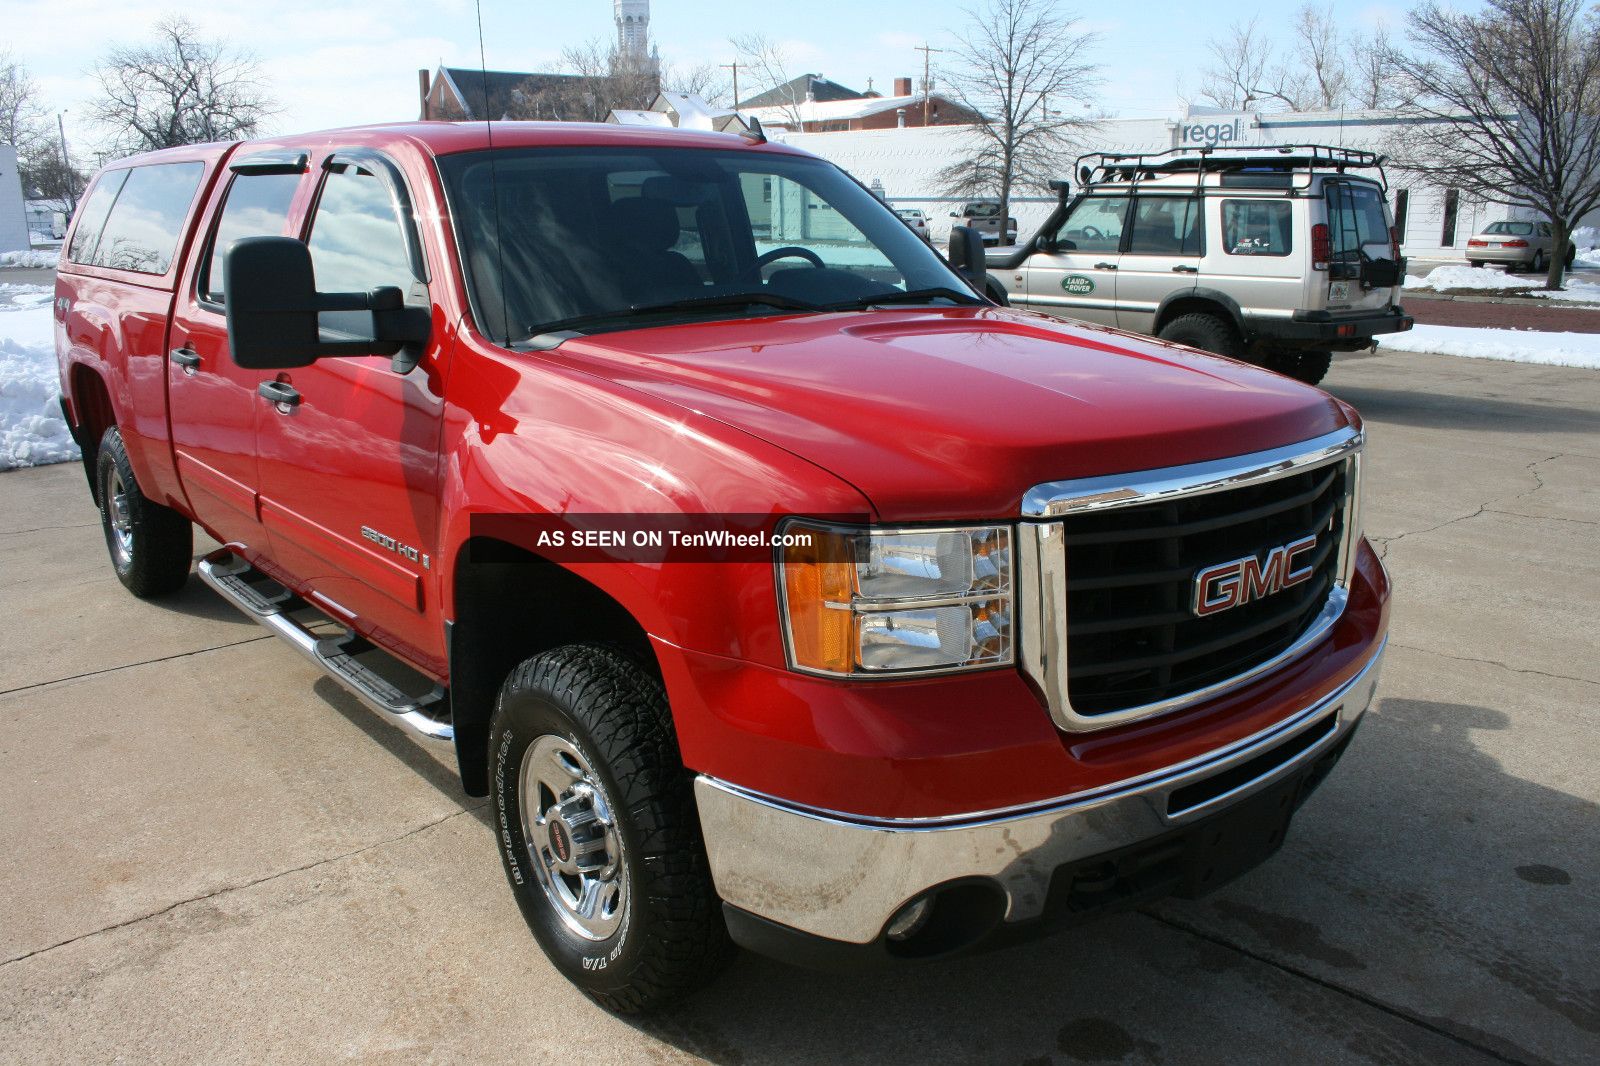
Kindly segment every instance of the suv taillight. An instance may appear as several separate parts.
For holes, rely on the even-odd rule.
[[[1312,269],[1323,270],[1327,269],[1332,256],[1331,235],[1328,225],[1324,223],[1318,223],[1312,226],[1311,235]]]

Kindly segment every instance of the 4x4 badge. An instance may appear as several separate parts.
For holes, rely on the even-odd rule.
[[[1082,275],[1071,274],[1063,277],[1061,283],[1062,288],[1068,293],[1076,295],[1084,295],[1094,292],[1095,286],[1093,279]]]

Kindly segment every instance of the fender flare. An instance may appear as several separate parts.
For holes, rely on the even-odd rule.
[[[1180,301],[1195,300],[1214,304],[1224,311],[1227,319],[1237,332],[1244,343],[1248,344],[1253,338],[1253,332],[1247,325],[1240,307],[1234,298],[1219,290],[1205,287],[1198,287],[1170,294],[1162,300],[1155,314],[1153,330],[1157,335],[1167,321],[1171,305]]]

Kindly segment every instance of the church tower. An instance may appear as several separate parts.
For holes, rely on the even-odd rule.
[[[647,61],[650,53],[648,34],[649,12],[649,0],[614,0],[615,19],[617,27],[618,54],[630,60]]]

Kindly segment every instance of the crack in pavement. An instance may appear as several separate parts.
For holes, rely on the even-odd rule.
[[[99,935],[141,923],[172,912],[187,905],[231,893],[241,891],[285,877],[356,857],[371,851],[395,844],[456,818],[472,814],[489,805],[487,801],[471,807],[462,809],[412,828],[398,835],[336,855],[327,857],[289,869],[279,871],[239,884],[226,885],[199,895],[180,900],[152,912],[127,919],[0,961],[1,968],[62,948]]]
[[[0,531],[0,536],[16,536],[29,533],[98,527],[101,523],[95,522],[36,527],[21,529]]]
[[[79,674],[24,685],[0,691],[0,696],[22,692],[37,688],[134,668],[142,666],[172,661],[183,658],[240,646],[251,643],[274,639],[274,635],[269,633],[230,643],[184,652],[148,660],[84,672]]]
[[[1390,643],[1392,647],[1436,656],[1462,662],[1467,662],[1498,667],[1512,673],[1526,674],[1596,686],[1600,686],[1600,682],[1592,679],[1560,674],[1528,668],[1513,666],[1502,661],[1450,654],[1432,649],[1398,643],[1391,639]]]
[[[1379,558],[1386,560],[1390,546],[1409,537],[1427,534],[1478,517],[1486,512],[1511,513],[1516,512],[1499,512],[1490,505],[1499,502],[1509,502],[1529,496],[1545,488],[1546,484],[1536,468],[1542,464],[1566,457],[1571,453],[1558,453],[1527,463],[1524,470],[1536,480],[1536,487],[1508,497],[1501,495],[1491,497],[1482,503],[1471,513],[1452,518],[1433,526],[1421,529],[1405,531],[1394,537],[1384,537],[1368,533],[1368,539],[1377,541],[1380,547]],[[1522,516],[1536,519],[1546,516]]]
[[[1169,927],[1248,958],[1284,973],[1361,1004],[1500,1062],[1516,1066],[1531,1066],[1526,1061],[1514,1058],[1376,997],[1234,942],[1219,934],[1145,908],[1138,908],[1136,913]]]

